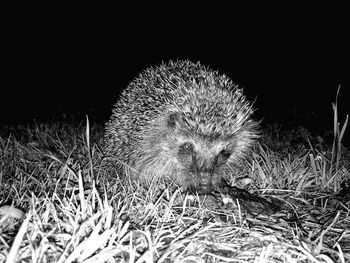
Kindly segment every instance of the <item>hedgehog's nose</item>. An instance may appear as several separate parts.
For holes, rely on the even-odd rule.
[[[200,185],[205,185],[203,186],[211,184],[211,174],[209,173],[200,173],[199,179]]]

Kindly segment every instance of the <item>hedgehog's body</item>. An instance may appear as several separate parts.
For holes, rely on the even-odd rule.
[[[120,172],[123,173],[126,165],[130,167],[136,178],[144,179],[165,178],[173,179],[181,186],[203,192],[207,192],[225,176],[232,173],[232,169],[245,154],[256,137],[257,123],[251,119],[252,109],[249,103],[245,99],[241,90],[228,78],[198,64],[194,64],[188,61],[171,61],[165,64],[146,70],[125,89],[115,106],[110,121],[106,124],[105,143],[106,153],[115,158]]]

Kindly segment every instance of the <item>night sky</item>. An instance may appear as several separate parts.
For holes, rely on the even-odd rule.
[[[78,14],[73,12],[67,15],[49,13],[20,20],[14,19],[8,21],[2,39],[2,74],[0,116],[0,123],[25,123],[34,121],[49,121],[67,116],[77,116],[82,119],[87,113],[92,121],[106,122],[121,90],[144,69],[170,59],[187,59],[197,61],[227,75],[242,87],[250,100],[255,100],[256,118],[263,118],[267,122],[273,121],[299,124],[311,129],[323,131],[332,129],[333,115],[331,104],[335,99],[337,88],[341,85],[338,101],[341,122],[345,121],[345,115],[350,112],[349,101],[349,42],[346,37],[350,32],[344,17],[340,14],[332,17],[325,13],[310,17],[308,13],[286,15],[282,13],[272,17],[262,15],[255,20],[226,18],[222,24],[216,24],[216,18],[206,16],[187,22],[174,21],[165,14],[159,17],[153,17],[151,22],[146,16],[132,23],[136,18],[135,13],[130,19],[117,19],[118,14]]]

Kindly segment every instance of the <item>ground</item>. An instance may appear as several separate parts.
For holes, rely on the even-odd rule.
[[[177,187],[160,182],[148,185],[130,180],[123,180],[103,169],[103,152],[101,142],[103,129],[101,125],[85,123],[56,123],[3,127],[0,138],[0,262],[245,262],[350,262],[350,204],[349,157],[348,152],[341,144],[340,132],[335,137],[335,144],[321,142],[313,135],[302,129],[284,130],[278,125],[267,125],[262,139],[250,157],[245,169],[237,177],[250,179],[246,190],[282,206],[272,215],[248,213],[239,200],[212,202],[212,196],[190,196]],[[232,184],[241,181],[232,176]]]

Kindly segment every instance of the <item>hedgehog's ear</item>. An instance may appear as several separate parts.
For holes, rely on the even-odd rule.
[[[177,125],[180,119],[179,113],[171,113],[168,115],[167,122],[167,126],[172,129],[176,129],[175,128]]]

